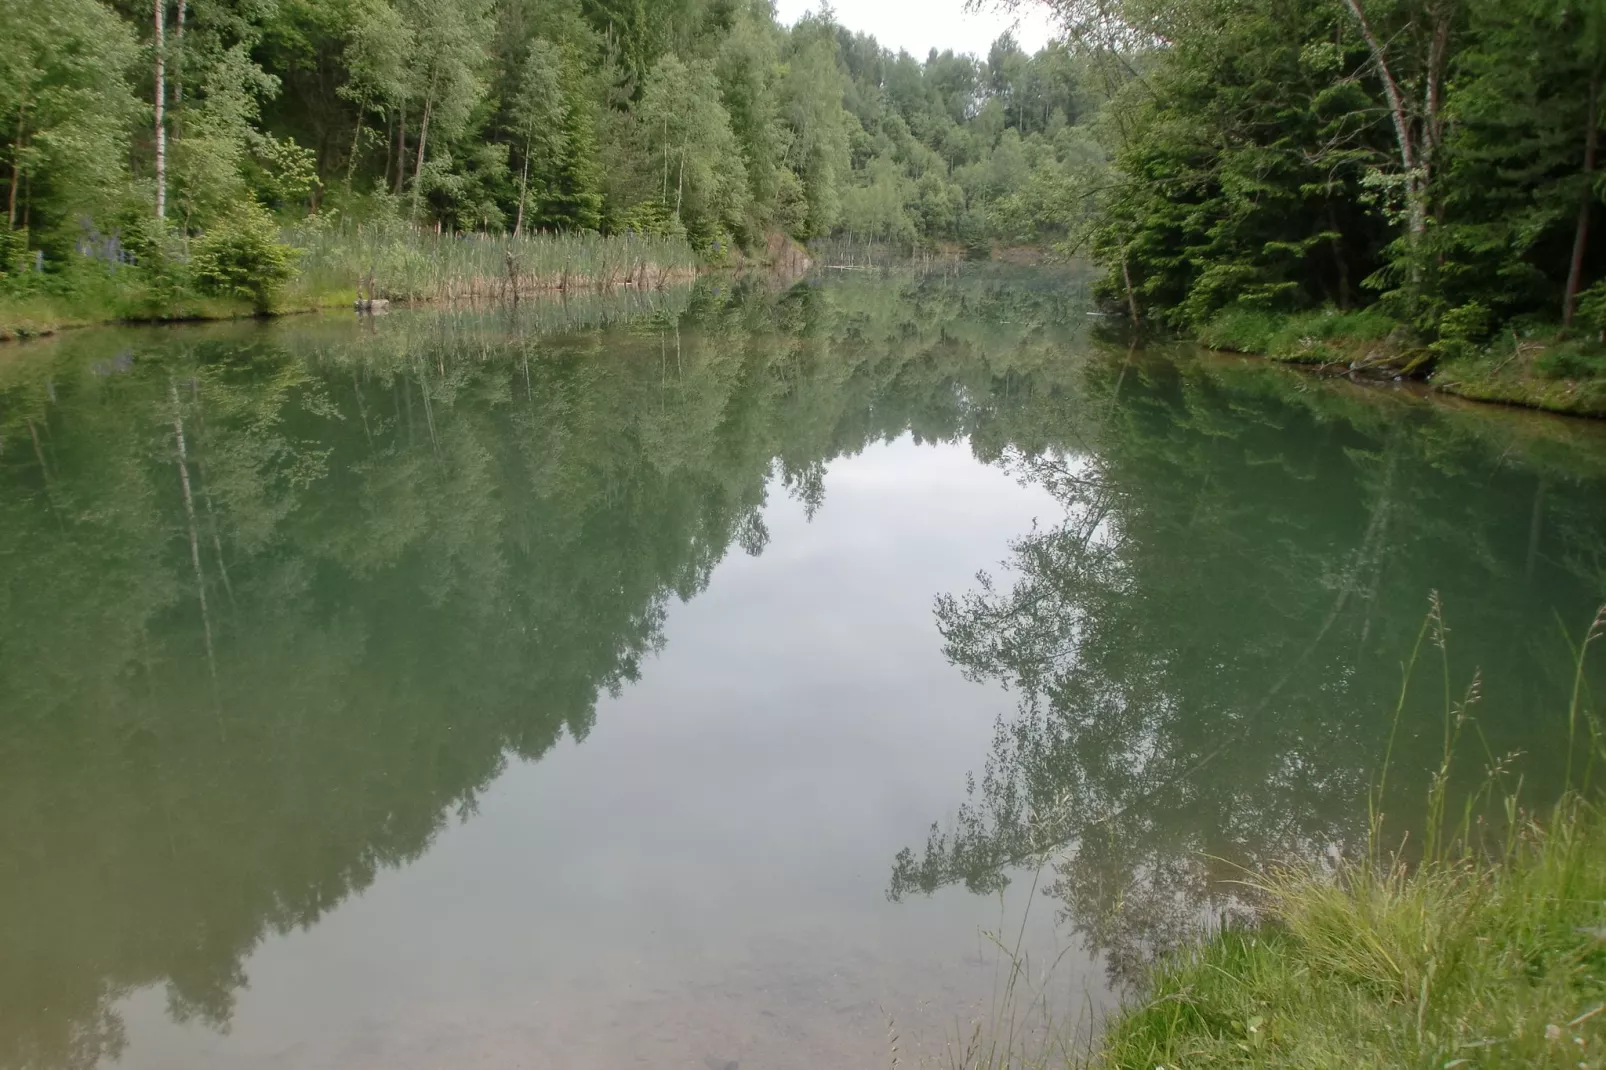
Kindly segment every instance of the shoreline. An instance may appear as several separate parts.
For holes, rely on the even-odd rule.
[[[1592,419],[1606,418],[1606,373],[1598,372],[1595,346],[1564,335],[1558,328],[1480,345],[1459,338],[1426,345],[1407,339],[1400,324],[1372,310],[1345,313],[1328,310],[1291,314],[1228,311],[1191,336],[1190,340],[1208,350],[1285,364],[1321,378],[1344,378],[1362,385],[1402,382],[1417,382],[1430,392],[1477,402]]]
[[[1501,355],[1493,346],[1446,357],[1425,375],[1417,373],[1438,356],[1421,347],[1406,347],[1382,329],[1385,321],[1365,313],[1256,316],[1250,328],[1226,315],[1187,340],[1216,355],[1250,358],[1291,367],[1319,379],[1344,379],[1366,387],[1405,382],[1418,384],[1425,393],[1490,405],[1593,420],[1606,419],[1606,377],[1547,378],[1533,374],[1533,367],[1562,343],[1555,339],[1515,342],[1512,353]],[[109,309],[84,314],[61,310],[62,299],[40,298],[45,315],[9,312],[0,300],[0,344],[26,341],[91,327],[182,325],[276,318],[355,308],[363,291],[359,285],[296,296],[265,312],[240,299],[196,296],[181,300],[171,314],[119,314]],[[623,279],[577,274],[518,276],[510,295],[507,277],[483,275],[441,279],[435,294],[401,293],[382,287],[375,293],[397,310],[482,302],[502,302],[574,292],[607,293],[622,290],[661,290],[727,267],[720,264],[649,264],[643,259]],[[820,268],[834,271],[839,265],[825,262]]]
[[[271,320],[318,313],[348,311],[358,314],[374,314],[370,310],[359,308],[359,291],[356,287],[309,301],[296,301],[267,311],[253,310],[247,302],[239,302],[237,308],[218,308],[214,311],[182,311],[172,315],[142,316],[109,315],[87,319],[64,314],[58,321],[36,327],[0,322],[0,346],[57,336],[66,332],[101,327],[195,325],[252,320]],[[613,283],[549,283],[522,286],[511,297],[491,292],[470,291],[436,296],[380,298],[389,304],[377,312],[482,303],[514,303],[526,297],[541,298],[578,292],[605,294],[624,290],[658,292],[670,285],[687,283],[719,267],[704,265],[689,270],[667,268],[651,285],[639,285],[632,281]],[[207,304],[215,306],[225,302],[208,300]]]

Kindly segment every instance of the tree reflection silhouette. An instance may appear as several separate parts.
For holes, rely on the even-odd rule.
[[[1561,769],[1555,753],[1570,675],[1555,619],[1586,621],[1606,590],[1598,567],[1606,509],[1598,445],[1587,433],[1562,467],[1547,461],[1556,427],[1504,439],[1467,414],[1435,412],[1401,400],[1309,391],[1304,382],[1208,360],[1165,364],[1140,358],[1094,369],[1085,394],[1061,414],[1060,425],[1078,432],[998,447],[995,461],[1060,502],[1064,518],[1020,537],[1000,577],[981,574],[972,593],[938,597],[935,613],[949,659],[970,679],[999,681],[1019,696],[1016,712],[1000,721],[991,753],[953,820],[895,859],[889,894],[894,899],[952,884],[991,893],[1023,868],[1048,864],[1063,920],[1104,958],[1113,984],[1131,984],[1145,963],[1214,917],[1248,910],[1237,877],[1275,861],[1349,850],[1365,840],[1367,792],[1377,775],[1407,655],[1433,589],[1442,591],[1453,622],[1452,675],[1464,682],[1480,665],[1489,694],[1480,721],[1492,755],[1526,750],[1530,788],[1552,792]],[[1407,829],[1424,773],[1438,761],[1443,693],[1420,683],[1408,699],[1388,810]],[[1568,524],[1545,541],[1536,572],[1530,506],[1536,474],[1568,480]],[[1475,780],[1486,762],[1482,749],[1459,770]]]
[[[838,291],[711,286],[626,311],[588,305],[607,329],[576,330],[576,309],[443,310],[359,325],[320,320],[165,331],[92,331],[18,351],[0,366],[0,680],[0,1067],[89,1067],[125,1046],[115,1002],[141,986],[164,985],[174,1018],[226,1028],[251,950],[270,935],[307,927],[385,870],[417,858],[449,822],[466,817],[509,759],[539,759],[562,737],[587,738],[600,694],[619,691],[661,646],[667,606],[698,594],[730,547],[763,552],[765,499],[775,485],[820,509],[825,461],[913,428],[926,438],[956,434],[994,405],[995,384],[1022,364],[1050,365],[1067,335],[1068,311],[1004,287],[914,281]],[[1018,321],[1006,331],[984,326],[976,311],[998,305]]]

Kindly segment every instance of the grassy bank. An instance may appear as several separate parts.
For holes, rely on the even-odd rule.
[[[1413,340],[1397,321],[1375,310],[1342,313],[1328,310],[1291,314],[1277,314],[1239,309],[1226,311],[1197,333],[1199,341],[1210,348],[1314,366],[1324,370],[1383,378],[1420,377],[1444,392],[1476,400],[1520,405],[1553,412],[1606,417],[1606,344],[1551,329],[1502,336],[1482,345],[1451,339],[1428,345]]]
[[[392,224],[343,227],[304,226],[282,234],[292,268],[278,285],[254,294],[209,282],[190,269],[191,258],[179,253],[160,263],[113,264],[85,258],[56,273],[14,275],[0,289],[0,339],[30,337],[91,324],[227,319],[308,311],[322,308],[349,307],[360,293],[398,302],[505,301],[536,293],[630,287],[652,289],[695,276],[700,262],[689,245],[681,239],[587,234],[538,234],[520,237],[440,234]]]
[[[1273,872],[1258,882],[1266,898],[1266,922],[1254,931],[1227,931],[1161,966],[1145,1001],[1110,1021],[1097,1065],[1112,1068],[1197,1067],[1599,1067],[1606,1053],[1606,838],[1601,811],[1573,795],[1544,821],[1518,820],[1505,843],[1492,854],[1462,854],[1428,861],[1418,867],[1367,862],[1331,873],[1305,867]]]

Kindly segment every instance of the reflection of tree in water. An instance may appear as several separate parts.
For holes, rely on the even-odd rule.
[[[1585,620],[1606,586],[1579,561],[1599,561],[1605,499],[1598,476],[1550,499],[1564,523],[1537,535],[1529,506],[1539,461],[1512,462],[1459,424],[1415,409],[1281,390],[1265,375],[1238,380],[1229,367],[1135,363],[1104,372],[1081,405],[1078,437],[997,448],[999,462],[1064,505],[1064,520],[1019,539],[1003,578],[980,577],[972,594],[939,597],[936,613],[948,656],[971,679],[1000,681],[1020,696],[1015,716],[1000,723],[990,758],[953,823],[895,861],[890,893],[895,898],[952,883],[990,892],[1020,868],[1050,858],[1064,918],[1101,954],[1115,983],[1132,982],[1139,966],[1214,915],[1246,909],[1231,879],[1276,860],[1347,849],[1363,839],[1366,801],[1398,695],[1400,661],[1409,653],[1431,589],[1441,590],[1452,617],[1454,675],[1465,680],[1480,665],[1489,690],[1481,724],[1492,751],[1531,750],[1531,783],[1553,783],[1555,727],[1535,711],[1561,711],[1568,674],[1554,619]],[[1418,693],[1408,705],[1396,765],[1410,775],[1436,764],[1440,735],[1434,695]],[[1403,814],[1413,801],[1402,793],[1389,806]],[[1422,779],[1398,775],[1415,792]]]
[[[172,332],[92,332],[17,354],[0,372],[0,680],[0,1066],[90,1066],[124,1046],[114,1001],[142,985],[165,984],[173,1016],[226,1027],[250,950],[266,935],[307,926],[385,869],[418,857],[447,822],[467,815],[509,756],[531,760],[592,728],[597,695],[633,680],[660,643],[668,604],[697,594],[732,545],[757,554],[768,539],[760,516],[772,473],[813,511],[825,501],[824,462],[905,431],[945,438],[1013,403],[1004,384],[1056,362],[1065,333],[1047,299],[970,285],[873,283],[862,289],[692,295],[691,316],[619,332],[546,336],[526,317],[471,313],[394,317],[366,335],[313,322]]]

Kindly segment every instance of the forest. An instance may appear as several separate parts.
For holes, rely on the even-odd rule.
[[[764,0],[161,0],[142,4],[71,0],[45,5],[8,0],[0,10],[0,139],[6,147],[7,271],[56,270],[95,245],[138,260],[219,228],[260,229],[265,220],[393,218],[447,232],[591,231],[683,236],[704,255],[754,245],[774,231],[804,240],[832,235],[899,241],[1032,240],[1064,230],[1053,204],[1075,173],[1099,161],[1075,58],[1062,44],[1028,57],[1007,34],[982,58],[945,52],[918,60],[837,25],[829,8],[782,28]]]
[[[1606,254],[1598,235],[1600,98],[1606,65],[1606,6],[1595,0],[1055,0],[1079,53],[1092,56],[1114,86],[1101,132],[1113,163],[1090,238],[1091,251],[1107,270],[1101,289],[1107,305],[1201,337],[1212,345],[1316,362],[1370,357],[1391,373],[1425,372],[1484,355],[1543,379],[1580,380],[1606,372],[1598,342],[1606,325]]]

